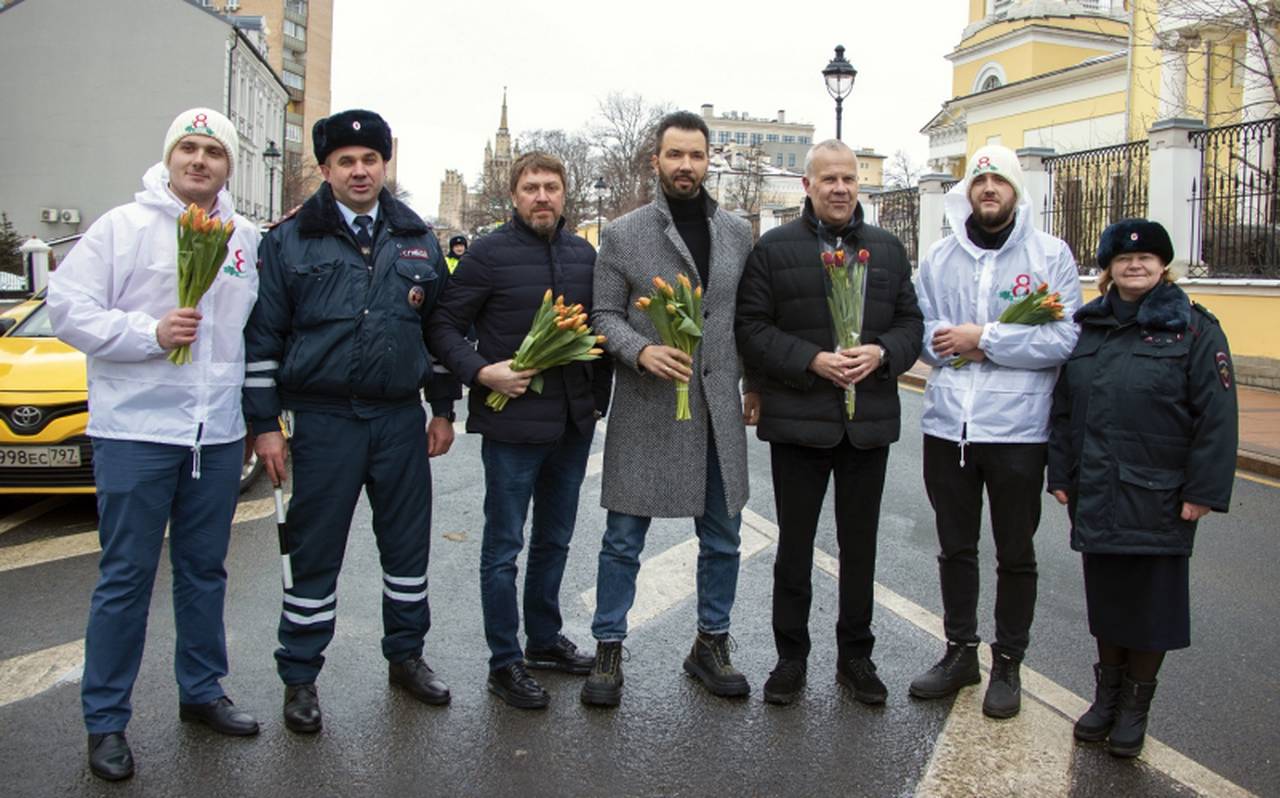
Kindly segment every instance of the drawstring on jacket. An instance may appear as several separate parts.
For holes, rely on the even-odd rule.
[[[201,478],[201,441],[204,425],[202,421],[198,426],[196,438],[191,450],[193,454],[193,459],[192,478],[197,480]]]

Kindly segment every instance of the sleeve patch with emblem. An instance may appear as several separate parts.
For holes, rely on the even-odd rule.
[[[1225,390],[1230,390],[1232,383],[1232,378],[1230,361],[1226,352],[1220,351],[1215,356],[1215,363],[1219,378]]]

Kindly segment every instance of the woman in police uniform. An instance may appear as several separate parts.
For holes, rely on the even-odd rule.
[[[1157,673],[1167,651],[1190,646],[1189,567],[1197,521],[1211,511],[1228,511],[1237,447],[1237,404],[1228,343],[1216,319],[1175,285],[1168,269],[1174,250],[1163,226],[1140,218],[1115,222],[1103,232],[1098,250],[1100,296],[1074,314],[1082,329],[1076,347],[1060,375],[1054,396],[1047,489],[1068,509],[1072,524],[1071,546],[1082,553],[1090,632],[1097,639],[1096,692],[1092,707],[1075,723],[1075,737],[1086,742],[1106,740],[1111,754],[1133,758],[1141,751]]]

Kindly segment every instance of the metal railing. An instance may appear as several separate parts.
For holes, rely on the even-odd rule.
[[[880,193],[877,197],[878,210],[877,225],[897,236],[904,246],[908,257],[913,266],[917,263],[918,236],[920,208],[919,191],[917,186]]]
[[[1219,127],[1191,133],[1190,141],[1201,153],[1200,176],[1191,186],[1190,206],[1193,243],[1189,271],[1191,277],[1280,277],[1280,234],[1280,116],[1268,119]]]
[[[1110,224],[1125,218],[1142,217],[1147,214],[1149,166],[1147,141],[1143,140],[1045,158],[1044,163],[1048,186],[1044,202],[1045,230],[1068,243],[1082,274],[1096,270],[1096,247],[1102,232]]]

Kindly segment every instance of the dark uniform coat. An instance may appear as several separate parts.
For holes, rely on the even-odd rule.
[[[1228,342],[1216,319],[1174,284],[1161,282],[1145,297],[1133,322],[1118,324],[1105,295],[1089,303],[1074,315],[1082,330],[1073,353],[1061,373],[1055,389],[1048,469],[1048,489],[1067,491],[1072,522],[1072,548],[1090,554],[1191,555],[1196,525],[1179,517],[1183,501],[1206,506],[1217,512],[1227,512],[1232,489],[1237,445],[1237,400]]]

